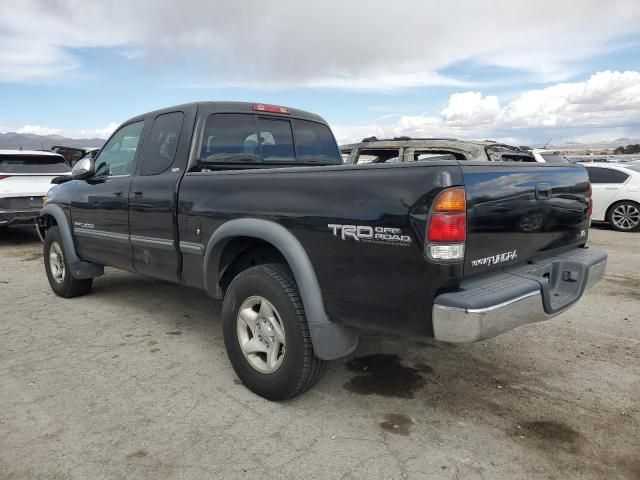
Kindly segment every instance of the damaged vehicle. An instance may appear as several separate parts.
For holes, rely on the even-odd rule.
[[[375,137],[369,137],[356,144],[341,145],[341,150],[347,164],[386,163],[444,160],[534,162],[540,161],[531,152],[514,146],[492,141],[472,141],[449,138],[424,138],[396,137],[392,139],[379,139]]]

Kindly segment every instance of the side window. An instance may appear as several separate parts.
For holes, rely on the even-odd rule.
[[[155,120],[149,136],[146,141],[142,151],[142,156],[140,174],[146,176],[159,174],[165,171],[170,167],[174,160],[184,117],[183,112],[175,112],[159,115]]]
[[[535,158],[531,155],[503,154],[501,156],[501,161],[522,162],[536,162]]]
[[[598,184],[608,183],[611,184],[619,184],[624,183],[627,179],[629,175],[621,171],[616,170],[612,169],[593,167],[588,167],[587,170],[591,183]]]
[[[265,162],[294,162],[296,161],[293,143],[293,139],[290,121],[285,120],[262,118],[258,118],[259,134],[259,141],[261,149],[262,157]]]
[[[213,114],[207,119],[202,142],[200,164],[256,162],[260,161],[260,150],[257,139],[257,128],[255,116],[246,114]]]
[[[394,163],[400,161],[398,149],[363,149],[358,151],[355,163],[359,164],[372,163]]]
[[[141,121],[135,123],[129,124],[121,128],[107,143],[103,148],[96,160],[96,176],[107,176],[130,175],[133,170],[135,155],[143,128],[145,122]]]

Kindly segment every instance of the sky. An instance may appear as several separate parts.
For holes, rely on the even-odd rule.
[[[203,0],[0,0],[0,132],[60,134],[76,138],[107,137],[121,122],[140,113],[180,103],[202,100],[239,100],[283,105],[316,112],[328,121],[341,144],[368,136],[389,137],[404,135],[427,137],[490,138],[517,144],[543,145],[552,137],[554,143],[611,141],[621,138],[640,138],[640,0],[451,0],[339,1],[249,0],[235,1]]]

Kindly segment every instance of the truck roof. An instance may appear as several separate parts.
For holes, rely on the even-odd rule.
[[[199,101],[167,107],[144,113],[131,118],[124,123],[140,120],[147,116],[171,112],[178,109],[185,110],[195,109],[202,105],[212,106],[216,112],[223,113],[252,113],[250,114],[263,113],[269,115],[280,116],[284,118],[296,118],[314,121],[327,124],[325,120],[317,114],[289,107],[285,107],[289,113],[260,112],[254,109],[254,105],[265,105],[270,106],[272,105],[260,102],[215,101]]]

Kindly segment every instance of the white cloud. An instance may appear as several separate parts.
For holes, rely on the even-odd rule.
[[[26,125],[16,130],[17,133],[24,134],[49,135],[56,135],[61,133],[60,129],[45,127],[38,125]]]
[[[446,122],[451,125],[468,126],[466,125],[476,126],[494,121],[497,116],[500,112],[500,106],[497,96],[491,96],[483,97],[480,92],[464,92],[451,95],[447,107],[440,112]]]
[[[416,0],[398,0],[391,8],[380,0],[327,0],[315,3],[272,0],[246,0],[239,2],[188,0],[116,0],[109,2],[88,2],[80,0],[0,0],[0,81],[36,81],[62,75],[82,67],[75,50],[83,48],[110,48],[133,61],[145,62],[164,71],[175,62],[185,61],[202,67],[201,75],[189,86],[216,85],[258,86],[265,88],[292,86],[385,90],[439,84],[463,86],[464,82],[443,73],[447,67],[462,62],[518,69],[537,81],[561,81],[579,70],[577,62],[616,49],[624,38],[640,32],[640,2],[633,0],[606,2],[599,0],[581,0],[579,8],[573,0],[504,1],[492,0],[477,2],[458,0],[443,2]]]
[[[479,92],[464,92],[451,95],[447,105],[438,116],[423,115],[403,116],[395,123],[349,126],[342,125],[335,128],[339,140],[345,142],[356,141],[365,136],[373,135],[387,137],[406,135],[419,137],[454,136],[461,138],[509,138],[520,143],[527,142],[537,132],[571,141],[613,139],[623,136],[640,136],[640,71],[619,72],[615,71],[603,71],[595,74],[583,82],[561,83],[546,88],[526,91],[501,108],[497,96],[484,96]]]
[[[594,74],[586,82],[564,83],[543,89],[525,92],[507,106],[501,114],[499,123],[517,128],[528,127],[597,126],[614,126],[640,120],[640,72],[634,71],[621,72],[613,71],[605,71]]]
[[[70,135],[74,138],[97,138],[106,139],[115,131],[119,124],[112,122],[102,128],[86,130],[80,130],[75,132],[71,132]]]

